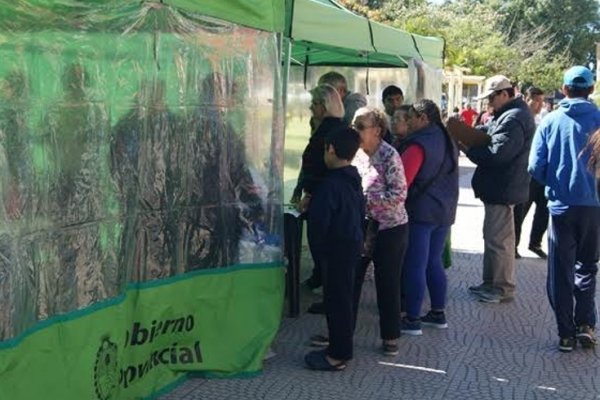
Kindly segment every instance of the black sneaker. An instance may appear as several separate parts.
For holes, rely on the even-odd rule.
[[[426,315],[421,318],[421,322],[423,326],[431,327],[438,329],[446,329],[448,326],[444,312],[437,312],[429,311]]]
[[[560,338],[558,347],[559,351],[564,352],[569,352],[573,351],[574,348],[576,343],[575,338],[569,337],[567,338]]]
[[[398,354],[399,352],[397,341],[383,341],[382,346],[382,350],[384,355],[387,356],[394,356]]]
[[[310,345],[316,347],[325,347],[329,346],[329,338],[326,336],[318,334],[314,334],[316,335],[312,335],[309,339]]]
[[[315,302],[310,305],[307,311],[308,313],[315,314],[325,314],[325,310],[324,303],[322,302]]]
[[[505,296],[496,291],[492,291],[488,292],[483,292],[475,293],[479,301],[484,303],[488,303],[495,304],[511,302],[514,300],[514,296]]]
[[[327,359],[327,355],[325,350],[320,350],[318,351],[313,351],[306,354],[304,359],[307,367],[312,370],[323,371],[341,371],[345,369],[347,365],[345,361],[340,361],[335,364],[331,364]]]
[[[529,250],[536,254],[539,258],[543,259],[547,259],[547,254],[544,252],[540,246],[534,246],[530,245],[529,248]]]
[[[316,278],[313,276],[311,276],[303,282],[303,285],[307,287],[308,289],[313,290],[318,288],[322,286],[320,279]]]
[[[577,331],[576,336],[581,346],[586,349],[590,349],[595,347],[597,343],[594,333],[594,329],[588,325],[583,325],[578,327]]]
[[[468,287],[469,292],[475,294],[482,292],[486,292],[490,290],[490,286],[482,283],[482,284]]]
[[[421,319],[412,320],[406,317],[401,320],[401,333],[412,336],[418,336],[422,335],[421,323]]]

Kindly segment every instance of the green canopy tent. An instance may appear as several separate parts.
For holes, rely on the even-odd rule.
[[[281,205],[280,184],[282,128],[280,35],[284,28],[285,8],[281,0],[63,0],[0,1],[0,190],[0,399],[28,400],[37,398],[102,400],[139,399],[154,396],[192,374],[251,375],[261,371],[263,358],[280,324],[285,275],[281,251]]]
[[[418,59],[433,67],[441,68],[443,64],[444,41],[440,38],[420,36],[396,29],[386,25],[371,21],[364,17],[356,15],[341,6],[333,0],[289,0],[287,4],[287,15],[285,36],[289,38],[291,43],[290,55],[292,64],[308,66],[346,66],[407,68],[409,59]]]

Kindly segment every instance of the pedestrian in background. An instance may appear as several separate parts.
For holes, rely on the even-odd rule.
[[[544,193],[544,186],[539,183],[535,179],[531,179],[529,187],[529,199],[524,203],[515,205],[514,213],[515,229],[515,258],[519,259],[521,256],[518,251],[520,240],[523,222],[527,214],[533,203],[535,203],[535,213],[534,213],[528,248],[540,258],[546,259],[547,255],[541,247],[543,236],[548,226],[549,214],[547,206],[547,200]],[[540,115],[544,102],[544,93],[541,89],[532,86],[525,90],[525,100],[534,116],[537,127],[541,121]]]

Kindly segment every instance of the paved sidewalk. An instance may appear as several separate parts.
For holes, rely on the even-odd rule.
[[[303,355],[312,348],[305,345],[308,336],[325,330],[323,317],[306,314],[297,319],[285,319],[273,346],[277,356],[265,362],[264,375],[251,379],[207,380],[193,378],[160,400],[236,400],[240,399],[291,400],[328,399],[352,400],[375,399],[380,400],[415,399],[600,399],[600,359],[598,352],[579,349],[567,354],[558,352],[555,322],[545,294],[545,261],[538,259],[523,246],[520,251],[524,258],[517,261],[517,299],[509,304],[485,304],[477,302],[467,292],[467,287],[480,281],[483,242],[481,236],[483,205],[473,197],[470,183],[473,167],[466,159],[461,158],[461,190],[458,218],[453,230],[454,266],[448,270],[449,281],[447,314],[450,327],[446,330],[424,330],[424,335],[419,337],[401,336],[399,356],[385,357],[380,353],[373,281],[365,283],[355,342],[355,358],[345,371],[333,373],[308,371],[303,366]],[[531,214],[523,226],[523,238],[529,235]],[[304,292],[304,309],[313,296]]]

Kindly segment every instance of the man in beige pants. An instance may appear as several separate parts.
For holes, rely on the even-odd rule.
[[[463,146],[468,158],[477,165],[472,181],[475,196],[484,201],[485,213],[483,230],[484,244],[483,271],[483,281],[480,285],[469,287],[470,291],[478,300],[489,303],[496,303],[513,300],[515,290],[514,265],[515,243],[514,216],[514,205],[527,201],[530,177],[527,171],[528,154],[535,129],[534,118],[526,103],[519,97],[515,97],[515,91],[510,81],[505,76],[499,75],[486,80],[484,93],[478,98],[487,99],[494,112],[493,120],[487,127],[488,143],[483,145],[467,147]]]

